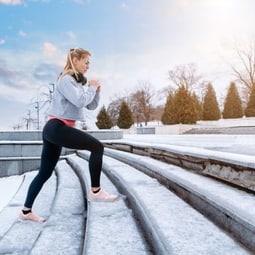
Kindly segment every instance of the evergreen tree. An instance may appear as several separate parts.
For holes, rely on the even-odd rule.
[[[229,87],[226,99],[225,100],[223,114],[223,118],[239,118],[243,116],[243,112],[241,99],[238,93],[238,91],[234,82],[232,82]]]
[[[247,106],[245,110],[245,116],[248,117],[255,117],[255,84],[252,89],[251,96],[250,94],[249,100]]]
[[[174,102],[174,118],[176,125],[177,123],[188,124],[192,124],[196,123],[197,119],[197,111],[195,103],[191,94],[184,86],[180,86],[176,92]]]
[[[121,104],[120,108],[119,115],[117,122],[118,127],[120,128],[127,129],[131,127],[134,122],[133,120],[132,113],[128,105],[124,100]]]
[[[197,95],[194,93],[193,92],[192,97],[196,107],[197,115],[197,120],[201,120],[202,118],[202,104],[199,99]]]
[[[110,129],[113,125],[112,121],[110,117],[107,113],[104,105],[99,112],[97,116],[97,120],[96,124],[99,129]]]
[[[174,119],[174,95],[175,97],[174,93],[169,93],[168,98],[167,96],[167,101],[165,105],[163,115],[162,113],[161,119],[162,123],[166,125],[173,124],[177,123],[176,122]]]
[[[203,103],[203,120],[219,120],[221,116],[221,115],[215,92],[212,85],[209,83],[207,87],[207,88]]]

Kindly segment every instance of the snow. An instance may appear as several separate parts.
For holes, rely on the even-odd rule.
[[[14,175],[16,176],[12,176],[0,178],[0,192],[1,196],[0,203],[0,211],[6,206],[15,194],[19,188],[24,178],[24,176],[18,176]]]
[[[225,185],[212,179],[199,175],[192,173],[194,172],[187,171],[177,166],[167,164],[148,157],[144,157],[137,155],[128,155],[129,159],[132,161],[137,162],[136,165],[141,164],[148,169],[157,169],[157,172],[167,177],[172,180],[176,183],[181,183],[187,190],[191,190],[195,193],[199,193],[215,201],[222,207],[227,208],[231,212],[235,212],[244,218],[247,218],[247,222],[251,221],[255,226],[255,200],[253,194],[249,194],[240,190]],[[114,154],[118,155],[118,158],[127,158],[127,153],[120,151],[114,151]],[[114,150],[108,149],[107,150],[112,151]]]
[[[167,250],[171,251],[174,254],[182,255],[189,254],[198,254],[202,255],[213,254],[217,251],[216,255],[225,254],[237,254],[235,255],[247,254],[246,251],[241,248],[228,236],[223,232],[218,230],[216,226],[178,197],[163,186],[158,183],[155,179],[151,178],[137,170],[111,159],[106,161],[111,172],[115,172],[123,180],[127,183],[128,188],[134,192],[142,204],[143,209],[149,216],[150,220],[156,228],[161,230],[161,235],[160,239],[165,239],[164,243],[168,245]],[[150,166],[150,161],[146,163]]]
[[[212,252],[209,254],[249,254],[241,249],[237,248],[236,243],[223,232],[219,232],[217,227],[196,211],[157,182],[141,173],[131,171],[114,160],[109,160],[112,169],[120,174],[137,194],[145,194],[142,201],[152,216],[153,220],[167,235],[165,237],[175,254],[191,254],[190,249],[195,251],[199,254],[207,254],[201,243],[207,243],[207,248]],[[255,151],[255,136],[251,135],[132,135],[125,135],[121,142],[130,141],[140,144],[152,144],[185,152],[229,160],[230,163],[240,163],[255,167],[254,157]],[[108,205],[100,203],[91,206],[90,214],[94,215],[94,220],[90,223],[91,229],[90,246],[87,247],[89,254],[114,254],[113,246],[118,246],[118,251],[126,251],[121,254],[148,254],[147,248],[141,239],[134,223],[131,210],[124,209],[124,199],[120,199],[118,202]],[[73,178],[68,173],[69,168],[61,163],[60,165],[65,171],[61,174],[67,177],[60,179],[67,183],[58,183],[63,186],[60,190],[62,197],[59,201],[55,193],[57,179],[54,175],[46,188],[44,194],[51,194],[49,198],[41,198],[48,206],[45,210],[42,206],[38,207],[44,217],[49,215],[49,225],[44,233],[40,234],[42,226],[38,226],[39,241],[35,247],[40,252],[47,243],[59,250],[57,254],[65,254],[64,247],[60,248],[54,241],[54,234],[69,233],[68,240],[63,237],[62,242],[69,246],[78,237],[70,233],[82,224],[81,217],[80,204],[74,204],[72,198],[81,197],[81,190],[72,182]],[[203,185],[203,191],[205,195],[217,194],[221,190],[218,200],[222,200],[229,209],[237,211],[241,214],[245,215],[249,214],[249,218],[253,220],[255,214],[254,195],[243,196],[241,192],[234,189],[225,189],[224,185],[211,185],[210,180],[184,171],[174,166],[167,169],[170,175],[182,182],[185,178],[189,180],[188,186],[195,190]],[[27,187],[34,173],[0,178],[0,204],[1,222],[6,222],[10,225],[22,204]],[[29,225],[17,223],[15,239],[3,238],[5,252],[11,252],[13,247],[17,247],[24,241],[17,234],[29,230]],[[62,209],[67,213],[69,201],[73,206],[77,220],[77,224],[68,223],[62,228],[57,226]],[[116,189],[103,174],[102,181],[107,189],[111,192],[116,193]],[[50,216],[49,212],[52,201],[57,198],[54,203],[60,203],[59,207],[52,208],[55,215]],[[133,250],[129,250],[128,245],[121,242],[125,237],[129,238],[125,241],[133,245]],[[17,193],[23,185],[27,176],[29,177],[20,195]],[[0,231],[0,241],[4,230],[8,228],[4,225],[0,225],[4,228]],[[33,245],[27,240],[26,251]],[[150,166],[154,160],[149,158],[146,163]],[[106,242],[105,235],[109,235],[111,242]],[[158,166],[164,168],[166,164],[158,162]],[[84,172],[88,181],[89,179],[88,171]],[[134,155],[134,160],[140,161],[140,158]],[[223,239],[225,243],[220,245]],[[51,227],[54,231],[50,232]]]
[[[138,230],[134,220],[132,210],[126,207],[125,202],[125,196],[121,196],[115,203],[106,203],[89,202],[88,223],[87,238],[86,255],[116,254],[135,254],[139,255],[146,254],[150,254],[147,250],[145,243]],[[76,156],[73,157],[71,157],[72,162],[75,162],[77,165],[82,166],[81,173],[88,184],[90,178],[87,166],[84,166],[84,160]],[[101,181],[107,191],[113,194],[117,194],[118,192],[114,186],[106,176],[102,173]]]

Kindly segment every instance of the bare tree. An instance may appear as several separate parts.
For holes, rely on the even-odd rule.
[[[27,117],[23,118],[23,119],[25,122],[26,126],[26,130],[30,130],[31,128],[31,124],[37,120],[31,117],[31,110],[28,110],[28,112]]]
[[[22,128],[22,124],[15,124],[17,125],[13,125],[12,129],[13,127],[13,130],[21,130]]]
[[[255,43],[251,43],[246,49],[242,49],[237,47],[235,49],[236,54],[239,60],[239,63],[235,65],[236,66],[232,65],[231,66],[233,72],[234,77],[235,76],[237,81],[242,85],[242,96],[245,102],[247,102],[250,95],[251,95],[252,89],[255,85]]]
[[[150,119],[153,109],[152,101],[155,94],[154,90],[151,84],[147,81],[139,81],[138,86],[135,92],[131,94],[131,96],[129,102],[130,108],[131,108],[135,118],[134,119],[138,122],[144,121],[146,126],[148,124],[147,123]]]
[[[197,68],[195,64],[194,63],[190,63],[190,64],[183,65],[179,65],[174,68],[174,69],[169,71],[169,78],[171,82],[172,80],[173,85],[178,87],[179,88],[183,86],[187,91],[191,91],[193,90],[195,85],[199,85],[198,84],[202,77],[200,77],[202,76],[197,74]],[[169,88],[169,91],[171,91],[171,88]]]
[[[107,113],[110,117],[112,121],[114,126],[118,123],[117,122],[119,115],[120,107],[122,102],[126,100],[125,99],[124,97],[119,97],[115,99],[110,102],[108,106],[106,112],[107,110]]]

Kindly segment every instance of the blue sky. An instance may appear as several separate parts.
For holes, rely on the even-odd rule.
[[[168,72],[177,65],[183,65],[194,62],[205,79],[212,81],[219,96],[225,93],[226,88],[233,78],[228,63],[234,59],[233,51],[234,45],[245,45],[255,39],[254,29],[255,19],[253,11],[255,7],[255,1],[249,0],[82,0],[0,0],[0,115],[0,129],[11,129],[15,125],[21,123],[30,109],[32,117],[36,117],[34,105],[35,100],[44,100],[43,93],[49,90],[49,84],[54,83],[65,62],[67,50],[76,47],[82,47],[92,52],[91,67],[87,75],[89,79],[94,78],[100,79],[102,83],[102,98],[101,105],[107,105],[116,94],[124,94],[131,91],[138,85],[139,81],[149,81],[156,91],[169,85]]]

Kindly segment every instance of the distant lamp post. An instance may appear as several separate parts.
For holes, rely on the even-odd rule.
[[[50,102],[51,102],[54,90],[55,90],[55,84],[54,83],[50,83],[48,84],[52,86],[52,90],[50,87],[49,90],[50,96],[49,94]]]
[[[30,130],[30,123],[34,121],[35,120],[31,118],[31,110],[28,110],[27,118],[24,118],[26,125],[26,130]]]
[[[32,101],[32,105],[33,103],[35,110],[36,108],[36,116],[37,114],[36,123],[37,127],[36,128],[38,131],[40,128],[40,111],[48,104],[52,101],[53,93],[55,89],[55,84],[53,83],[49,83],[49,84],[51,87],[44,85],[40,87],[38,92],[39,92],[35,100],[33,98]],[[42,91],[43,89],[47,88],[47,91]]]
[[[36,101],[35,103],[35,107],[37,114],[37,130],[39,130],[40,117],[38,116],[40,115],[39,112],[40,112],[39,101]]]

